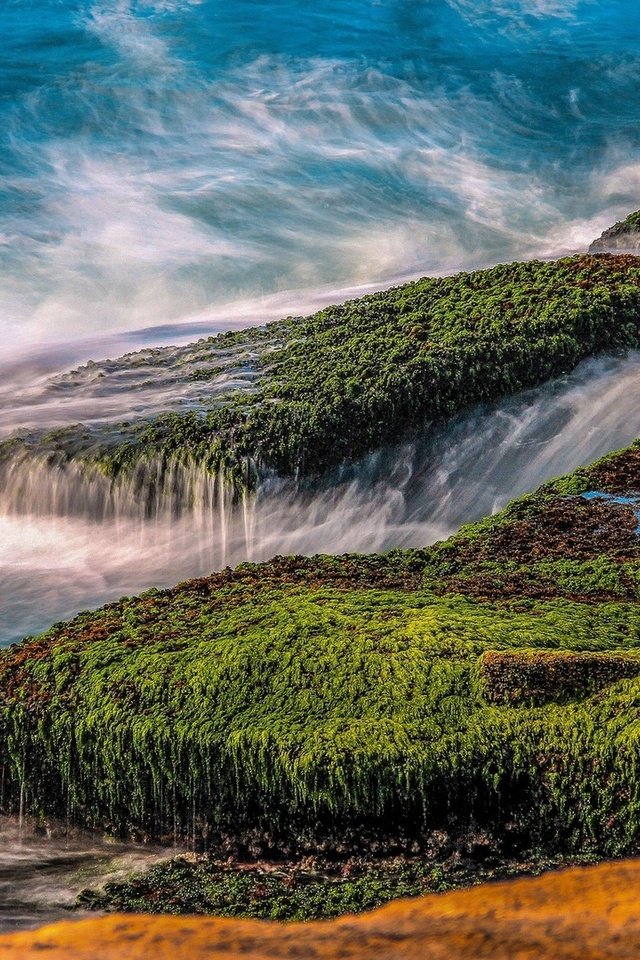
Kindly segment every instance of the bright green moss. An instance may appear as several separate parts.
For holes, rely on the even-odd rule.
[[[561,850],[609,853],[635,849],[640,823],[640,678],[578,683],[541,703],[522,702],[516,692],[527,685],[513,657],[513,695],[502,671],[503,703],[486,698],[480,673],[481,658],[492,651],[640,652],[640,540],[633,506],[579,496],[588,489],[619,494],[640,489],[640,447],[635,445],[511,504],[506,510],[429,549],[371,557],[281,558],[119,601],[6,651],[0,658],[0,735],[3,746],[5,808],[45,809],[80,822],[159,836],[179,835],[215,845],[228,836],[292,850],[377,845],[382,849],[420,847],[433,830],[461,831],[476,824],[496,834],[514,829],[523,843]]]
[[[19,680],[2,708],[3,738],[14,769],[15,791],[24,765],[28,802],[67,806],[75,818],[161,833],[246,829],[255,821],[266,831],[305,834],[323,824],[367,823],[371,829],[417,833],[447,821],[450,803],[459,818],[496,817],[499,806],[533,801],[552,818],[565,793],[583,789],[596,753],[615,763],[616,730],[628,734],[617,713],[613,729],[593,727],[593,702],[526,710],[495,707],[485,701],[477,683],[477,657],[488,649],[538,648],[587,650],[640,649],[640,611],[633,604],[604,605],[585,612],[584,606],[555,600],[525,611],[467,600],[393,591],[295,588],[257,591],[250,602],[194,613],[190,594],[171,604],[170,617],[153,622],[153,600],[124,604],[108,636],[88,643],[84,633],[52,631],[44,656],[35,651],[18,665]],[[573,844],[594,833],[613,850],[628,840],[628,823],[604,837],[596,810],[586,810],[569,833]],[[560,772],[552,785],[534,775],[539,752],[559,758]],[[620,686],[633,703],[640,697],[640,681],[626,681]],[[16,657],[13,650],[6,657],[5,689]],[[85,620],[98,633],[101,614]]]
[[[326,309],[306,318],[289,318],[256,330],[223,335],[210,341],[213,349],[239,345],[252,352],[257,381],[251,389],[225,394],[204,412],[174,413],[128,424],[121,437],[116,431],[106,438],[74,428],[29,441],[62,457],[87,456],[113,476],[146,458],[196,461],[214,472],[223,471],[238,491],[252,485],[262,469],[269,468],[284,474],[311,475],[372,450],[425,423],[446,418],[470,404],[493,400],[571,370],[584,358],[602,351],[639,346],[640,340],[640,260],[633,257],[577,257],[550,262],[515,263],[446,278],[427,278]]]

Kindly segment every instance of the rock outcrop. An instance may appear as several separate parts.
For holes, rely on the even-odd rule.
[[[640,211],[636,211],[628,216],[625,220],[618,222],[603,232],[601,236],[590,245],[589,254],[608,253],[640,253]]]

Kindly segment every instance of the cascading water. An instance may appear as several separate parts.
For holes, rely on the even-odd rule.
[[[98,523],[114,521],[118,524],[129,521],[162,523],[177,520],[187,512],[198,522],[206,523],[208,518],[218,515],[220,527],[225,527],[236,498],[233,485],[222,470],[213,474],[193,461],[185,462],[178,459],[140,458],[132,469],[112,479],[93,464],[40,453],[33,455],[23,451],[0,467],[0,515],[81,518]]]
[[[3,466],[0,500],[0,528],[5,549],[0,565],[5,598],[0,613],[0,635],[5,643],[83,609],[153,585],[161,586],[247,560],[258,561],[275,555],[379,551],[398,546],[422,546],[451,534],[462,524],[496,511],[511,499],[553,477],[628,443],[640,434],[640,354],[591,360],[563,379],[486,408],[471,410],[443,427],[425,430],[421,436],[380,450],[317,481],[299,481],[264,475],[255,492],[239,498],[223,473],[212,475],[199,465],[142,459],[132,474],[115,480],[79,462],[46,461],[22,452]]]

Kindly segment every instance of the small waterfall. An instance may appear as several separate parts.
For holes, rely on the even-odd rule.
[[[130,472],[111,478],[96,465],[72,459],[20,450],[0,467],[0,645],[46,626],[53,619],[70,615],[78,609],[154,585],[170,586],[178,579],[198,575],[256,558],[256,496],[246,491],[238,491],[236,480],[223,468],[213,475],[193,461],[153,457],[141,458]]]
[[[0,516],[19,518],[69,518],[82,519],[94,525],[113,527],[117,534],[129,534],[137,525],[139,537],[175,525],[176,530],[184,519],[196,534],[194,544],[203,561],[214,569],[237,561],[238,553],[247,560],[252,557],[255,501],[245,490],[239,495],[233,480],[223,468],[213,475],[197,463],[173,458],[141,458],[130,472],[111,478],[93,464],[47,455],[22,452],[0,468]],[[234,544],[233,555],[229,550],[230,543]]]
[[[112,480],[96,467],[75,460],[17,452],[0,467],[0,643],[14,640],[85,608],[153,586],[161,587],[245,561],[262,561],[279,554],[375,552],[395,547],[422,546],[452,534],[459,526],[501,509],[508,501],[547,480],[631,442],[640,432],[640,353],[590,360],[569,376],[490,407],[471,410],[444,425],[343,466],[317,480],[304,481],[264,474],[252,492],[238,490],[230,473],[211,474],[192,461],[143,457],[131,472]]]
[[[230,474],[223,468],[213,474],[192,460],[182,458],[140,457],[132,469],[111,477],[92,462],[70,459],[61,454],[33,453],[28,450],[21,450],[0,466],[0,514],[9,515],[80,517],[93,521],[130,520],[163,522],[168,519],[176,519],[186,513],[196,515],[202,520],[217,514],[223,531],[236,505],[238,490]],[[240,496],[245,509],[249,509],[250,497]]]

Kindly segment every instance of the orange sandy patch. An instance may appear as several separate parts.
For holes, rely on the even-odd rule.
[[[291,960],[495,960],[623,960],[640,957],[640,860],[560,871],[533,880],[528,878],[418,899],[398,901],[369,914],[332,921],[292,924],[189,917],[161,917],[116,915],[49,926],[35,932],[22,932],[0,938],[0,960],[135,960]]]

